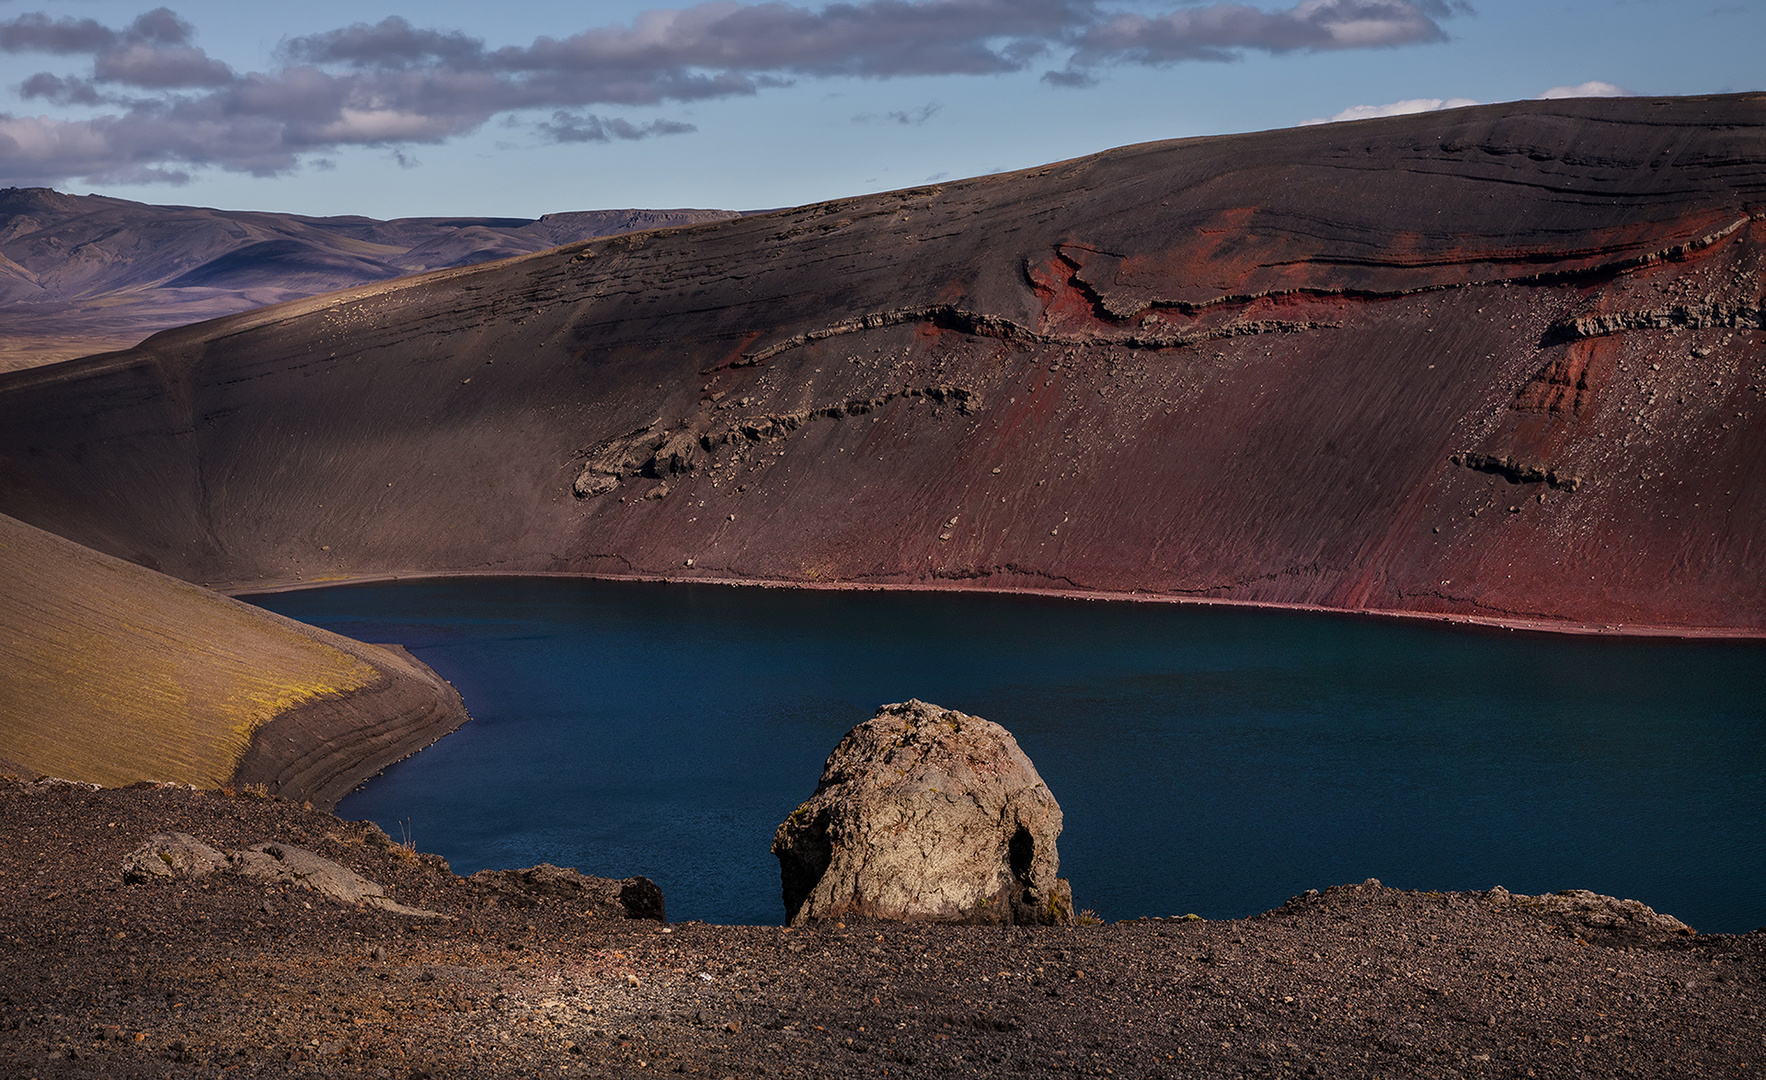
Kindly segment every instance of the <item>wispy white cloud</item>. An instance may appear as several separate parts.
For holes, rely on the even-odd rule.
[[[1075,35],[1077,47],[1065,71],[1047,73],[1045,80],[1061,85],[1083,85],[1091,81],[1090,68],[1110,62],[1161,64],[1182,61],[1231,61],[1250,51],[1277,53],[1387,47],[1441,41],[1447,37],[1438,21],[1469,8],[1439,0],[1302,0],[1291,8],[1271,11],[1238,3],[1217,3],[1184,7],[1154,17],[1127,12],[1098,20]]]
[[[1476,100],[1462,97],[1446,98],[1416,98],[1378,105],[1357,105],[1344,109],[1329,117],[1309,119],[1301,122],[1301,126],[1430,112],[1480,104]]]
[[[1357,105],[1344,109],[1329,117],[1315,118],[1302,121],[1299,126],[1358,120],[1445,110],[1481,104],[1478,100],[1462,97],[1447,98],[1417,98],[1377,105]],[[1633,96],[1632,92],[1611,83],[1600,81],[1589,81],[1571,86],[1554,86],[1535,96],[1534,100],[1539,100],[1594,97],[1599,98]]]
[[[1601,81],[1590,81],[1572,86],[1554,86],[1537,95],[1537,99],[1594,98],[1604,98],[1634,96],[1631,92],[1614,84]]]

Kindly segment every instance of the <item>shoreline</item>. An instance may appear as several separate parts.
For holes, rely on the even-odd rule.
[[[741,625],[771,626],[776,619],[780,625],[801,625],[804,619],[828,620],[829,625],[857,619],[861,624],[874,618],[918,629],[898,634],[922,633],[924,627],[954,620],[974,629],[959,636],[965,639],[991,627],[996,631],[1003,626],[1033,633],[1031,627],[1066,625],[1097,628],[1109,641],[1119,636],[1126,646],[1165,641],[1244,641],[1260,654],[1268,649],[1267,641],[1306,641],[1306,649],[1322,650],[1322,655],[1350,656],[1365,650],[1366,656],[1393,657],[1410,662],[1412,670],[1405,677],[1416,677],[1416,671],[1438,670],[1444,677],[1463,668],[1465,657],[1507,658],[1515,666],[1502,668],[1489,663],[1472,664],[1470,679],[1478,683],[1483,677],[1476,671],[1516,670],[1566,672],[1583,666],[1583,671],[1573,677],[1588,683],[1590,669],[1621,679],[1654,657],[1678,666],[1682,661],[1700,670],[1755,672],[1762,654],[1757,646],[1717,644],[1679,646],[1664,643],[1673,639],[1628,638],[1638,643],[1627,645],[1582,645],[1580,637],[1517,638],[1509,630],[1477,626],[1467,633],[1407,631],[1402,623],[1383,630],[1378,623],[1308,621],[1306,612],[1295,618],[1232,614],[1225,610],[1199,610],[1189,614],[1167,608],[1085,607],[1063,602],[1070,598],[1045,596],[1022,601],[992,601],[981,595],[946,600],[919,596],[848,598],[819,594],[646,588],[654,582],[631,586],[585,584],[579,587],[553,578],[582,576],[585,580],[619,580],[578,575],[487,575],[485,581],[476,583],[455,575],[422,575],[409,578],[411,585],[403,590],[375,589],[375,582],[363,583],[366,591],[340,592],[321,604],[318,598],[296,599],[299,589],[282,589],[290,595],[278,602],[276,593],[263,594],[262,603],[328,625],[327,618],[348,611],[352,618],[367,620],[362,626],[380,619],[374,612],[406,609],[409,612],[449,608],[455,615],[470,613],[480,619],[488,610],[513,604],[525,619],[531,613],[545,625],[564,628],[585,610],[628,611],[646,623],[662,618],[656,625],[666,635],[670,613],[715,612],[720,622],[703,624],[708,638],[721,640],[740,632]],[[1550,860],[1527,865],[1526,872],[1495,873],[1489,880],[1418,875],[1398,869],[1401,863],[1356,863],[1352,869],[1425,889],[1431,886],[1465,888],[1522,876],[1532,892],[1560,883],[1582,885],[1584,880],[1566,880],[1553,872]],[[508,689],[530,681],[524,676],[496,675],[494,684],[485,681],[486,668],[480,675],[461,681],[474,712],[520,707],[512,704],[520,695],[508,695]],[[820,747],[824,754],[851,723],[870,712],[878,702],[902,700],[925,692],[903,686],[898,694],[882,692],[857,704],[850,719],[836,724],[844,710],[829,710],[827,741]],[[1113,919],[1134,915],[1167,914],[1155,888],[1142,887],[1133,904],[1096,903],[1099,913]],[[739,906],[693,909],[698,914],[716,910],[723,918],[734,915],[741,921],[776,917],[770,906],[764,907],[748,898],[760,894],[750,888]],[[391,809],[381,795],[366,795],[366,801],[352,800],[355,815],[372,815],[388,829],[397,831],[397,820],[404,812]],[[1638,897],[1672,911],[1673,905],[1662,902],[1680,892],[1664,892],[1655,878],[1650,885],[1633,883],[1632,891],[1623,894]],[[1207,916],[1245,915],[1253,909],[1250,905],[1218,904],[1199,898],[1189,902]],[[1277,903],[1293,889],[1243,888],[1239,892],[1261,904]],[[1507,698],[1491,699],[1478,707],[1492,719],[1508,713]],[[498,856],[473,850],[470,868],[499,865]],[[1695,916],[1711,919],[1699,900],[1681,903],[1694,913],[1689,920],[1704,925]],[[995,713],[971,701],[965,710],[997,719],[1019,713]],[[786,809],[810,790],[786,790],[779,798]],[[763,713],[770,707],[763,695],[744,698],[751,703],[752,712]],[[1518,801],[1530,797],[1529,788],[1506,786],[1501,788]],[[1160,655],[1161,646],[1152,644],[1147,655],[1153,665],[1169,665]],[[1437,669],[1416,663],[1421,652],[1448,665]],[[364,784],[369,792],[393,790],[378,786],[389,781],[370,778]],[[730,670],[734,660],[709,660],[710,670]],[[1395,730],[1408,731],[1417,727],[1417,721],[1404,717]],[[822,754],[817,754],[803,766],[812,777]],[[1501,785],[1502,777],[1516,773],[1513,767],[1492,775],[1492,781]],[[1438,773],[1433,783],[1454,783],[1452,773]],[[598,757],[622,753],[617,747],[604,747],[596,752]],[[1745,682],[1741,697],[1724,700],[1746,709]],[[599,655],[602,648],[620,648],[609,638],[592,650]],[[1602,879],[1601,891],[1617,891],[1613,880]],[[769,834],[784,810],[763,825]],[[796,743],[792,752],[808,755],[805,742]],[[396,584],[402,575],[387,575],[380,581]],[[1511,730],[1518,739],[1532,733],[1517,727]],[[1598,818],[1585,821],[1583,827],[1599,829]],[[1543,666],[1532,666],[1542,657],[1555,658]],[[864,652],[837,651],[831,654],[859,656]],[[1735,813],[1734,803],[1725,803],[1724,813]],[[1267,879],[1291,884],[1278,873]],[[1626,708],[1627,702],[1611,701],[1612,707]],[[1390,766],[1397,769],[1411,769],[1401,761]],[[643,871],[661,879],[654,866]],[[1712,920],[1731,929],[1738,923]],[[1485,725],[1457,725],[1456,731]],[[1028,743],[1025,745],[1040,761],[1040,754]],[[1648,745],[1637,746],[1637,752],[1649,753]],[[418,766],[418,773],[428,775],[428,766]],[[426,630],[420,637],[427,642],[433,636]],[[1507,804],[1490,804],[1494,813]],[[1058,795],[1066,795],[1062,785],[1054,787]],[[398,635],[382,628],[382,637]],[[1282,669],[1291,669],[1286,660],[1279,660]],[[1597,709],[1611,720],[1611,711]],[[420,654],[441,656],[419,648]],[[913,641],[910,635],[901,639],[904,644]],[[1462,744],[1477,753],[1475,744]],[[694,902],[703,906],[707,902],[697,897]],[[1622,857],[1626,847],[1615,849]],[[1432,684],[1440,681],[1423,675]],[[446,752],[443,761],[456,753]],[[1666,704],[1679,695],[1663,699]],[[403,787],[408,780],[394,786]]]
[[[1598,623],[1525,616],[1494,616],[1384,609],[1346,609],[1323,605],[1082,589],[996,588],[955,583],[919,583],[812,582],[702,576],[682,577],[658,574],[614,574],[565,571],[408,571],[336,576],[310,580],[269,579],[241,586],[208,584],[203,587],[237,599],[339,586],[408,581],[493,578],[543,578],[819,591],[960,593],[1101,602],[1208,606],[1426,623],[1465,628],[1603,638],[1703,641],[1766,641],[1766,628],[1665,626],[1650,624]]]

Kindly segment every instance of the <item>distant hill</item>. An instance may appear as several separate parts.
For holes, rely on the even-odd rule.
[[[0,371],[133,346],[155,331],[275,303],[421,272],[522,255],[589,238],[728,219],[738,215],[723,210],[605,210],[557,213],[538,218],[409,218],[383,221],[357,216],[319,218],[288,214],[152,205],[95,195],[76,196],[44,188],[0,188]]]

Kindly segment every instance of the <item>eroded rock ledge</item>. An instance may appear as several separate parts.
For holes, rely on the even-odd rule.
[[[150,834],[120,862],[121,877],[129,884],[195,881],[226,873],[273,888],[297,887],[329,902],[414,918],[453,920],[454,915],[401,904],[379,884],[339,861],[302,846],[278,840],[260,841],[224,851],[180,830]],[[481,870],[465,879],[484,903],[530,910],[547,904],[576,918],[641,919],[666,923],[663,892],[654,882],[641,876],[614,881],[543,863],[523,869]],[[427,874],[453,877],[444,859],[395,842],[370,821],[346,825],[343,834],[370,851],[384,853]],[[52,778],[18,786],[24,794],[38,796],[102,789]]]
[[[418,918],[448,918],[437,912],[402,905],[386,894],[382,887],[337,862],[294,845],[263,841],[244,848],[223,852],[184,832],[155,833],[123,860],[123,879],[140,884],[158,879],[193,879],[219,872],[230,872],[267,885],[298,885],[330,900]]]

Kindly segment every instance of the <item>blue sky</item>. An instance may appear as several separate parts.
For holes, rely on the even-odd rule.
[[[1028,166],[1134,142],[1292,126],[1310,120],[1441,102],[1514,100],[1565,87],[1660,96],[1766,89],[1764,0],[893,0],[659,5],[653,2],[503,3],[314,0],[275,6],[216,0],[0,0],[0,185],[46,185],[145,201],[320,214],[532,216],[558,210],[624,207],[770,208]]]

